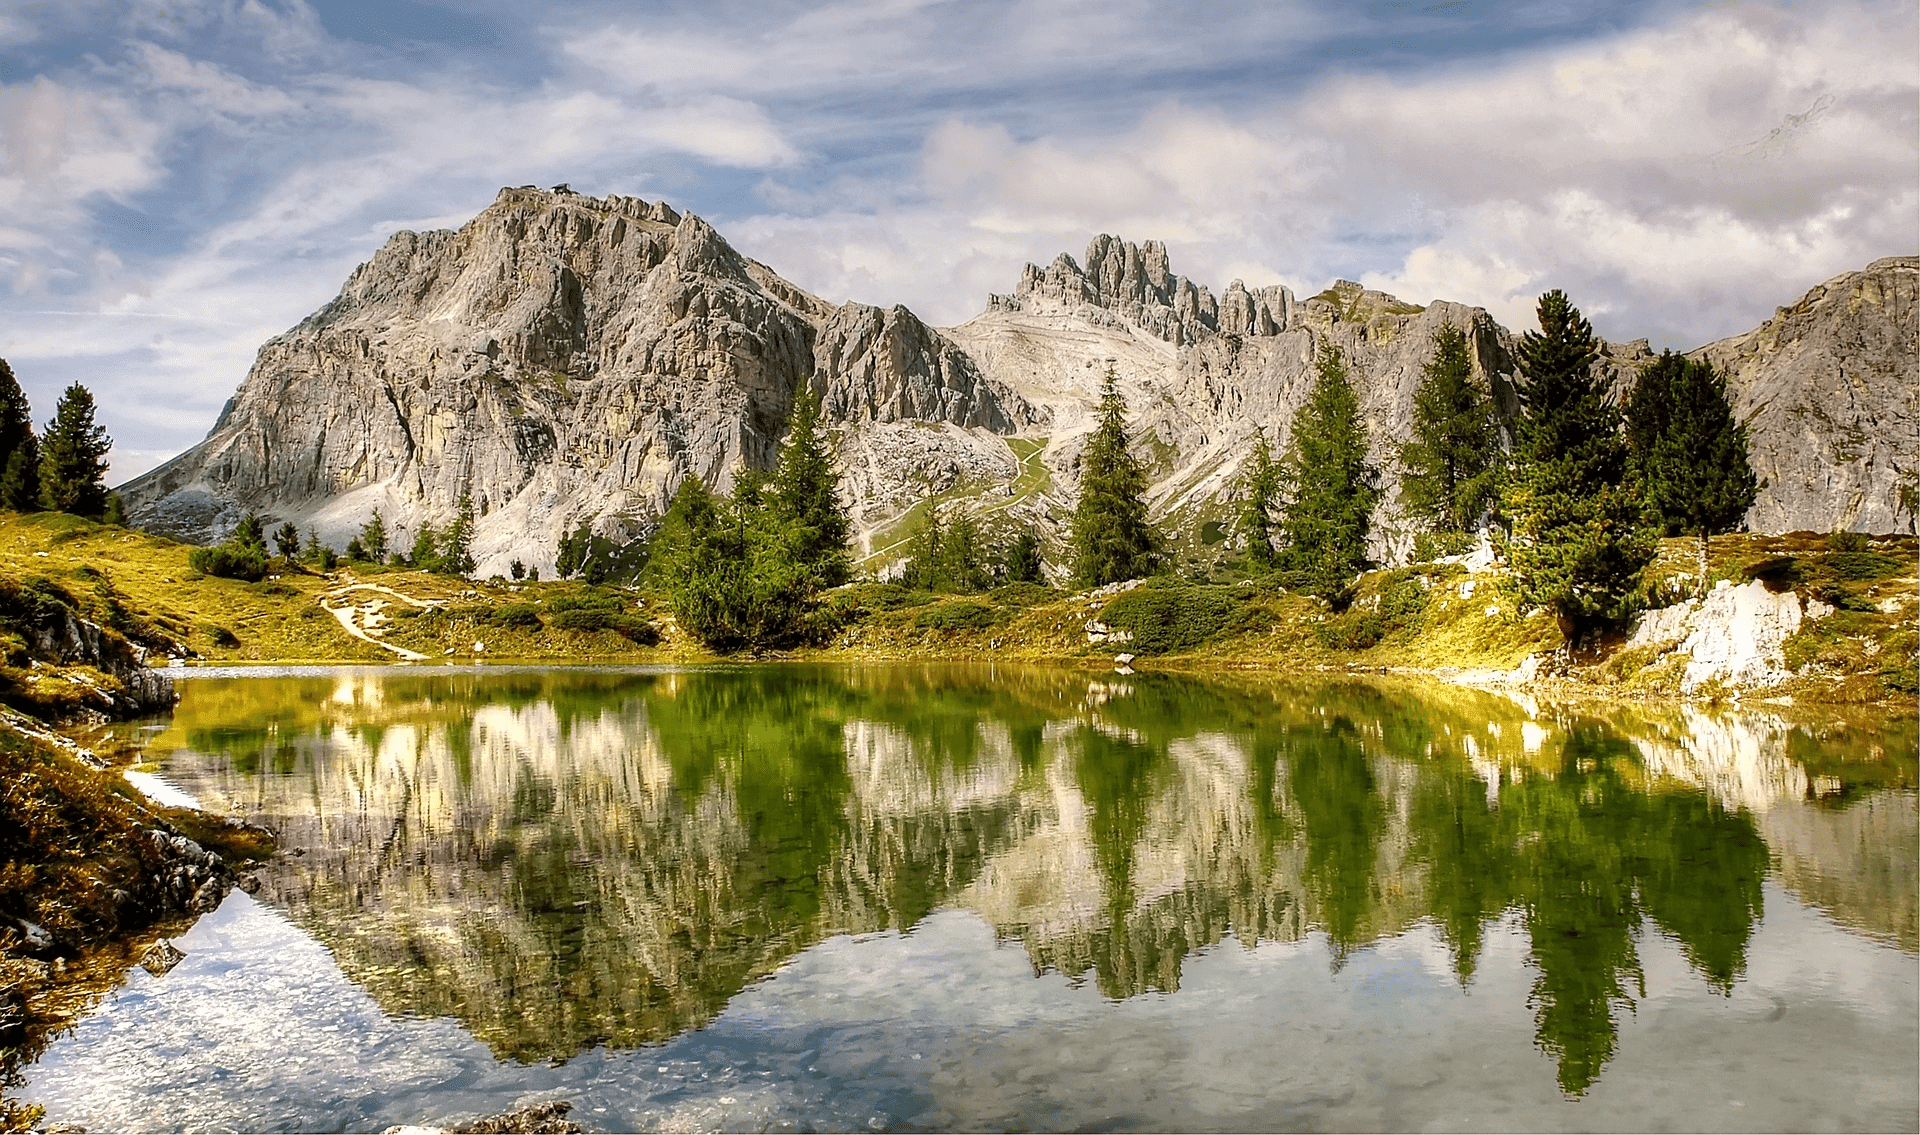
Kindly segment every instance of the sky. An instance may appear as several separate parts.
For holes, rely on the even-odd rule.
[[[939,326],[963,322],[1016,284],[1023,264],[1081,252],[1098,232],[1167,243],[1174,270],[1210,286],[1286,284],[1305,297],[1344,277],[1422,304],[1437,297],[1484,306],[1511,329],[1528,328],[1539,293],[1561,287],[1607,337],[1683,349],[1750,329],[1815,284],[1881,257],[1920,252],[1920,0],[1814,3],[1306,0],[1021,0],[1017,2],[722,0],[0,0],[0,346],[44,422],[67,384],[86,383],[114,442],[112,481],[133,476],[204,438],[263,342],[317,310],[394,231],[459,227],[511,184],[643,197],[706,216],[739,249],[832,302],[904,303]]]

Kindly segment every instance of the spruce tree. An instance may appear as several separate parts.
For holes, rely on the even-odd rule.
[[[828,588],[847,582],[853,568],[847,547],[851,524],[837,496],[838,477],[826,439],[818,427],[819,401],[804,391],[795,401],[789,425],[767,493],[773,514],[797,563],[812,576],[815,587]]]
[[[1273,516],[1280,490],[1280,472],[1263,429],[1256,425],[1253,450],[1239,480],[1242,499],[1241,526],[1246,538],[1248,559],[1253,570],[1262,573],[1271,571],[1278,566],[1278,558],[1273,544],[1274,526]]]
[[[47,509],[96,519],[104,513],[107,491],[104,481],[111,441],[103,428],[95,423],[95,401],[87,388],[77,382],[63,392],[41,442],[40,489],[42,503]]]
[[[1030,529],[1022,529],[1007,546],[1002,555],[1005,582],[1021,582],[1037,584],[1045,584],[1040,541]]]
[[[1551,609],[1573,645],[1592,624],[1620,616],[1625,599],[1657,549],[1651,533],[1642,527],[1640,494],[1630,478],[1628,447],[1620,432],[1621,418],[1592,369],[1599,352],[1591,326],[1557,288],[1541,297],[1538,307],[1539,331],[1524,334],[1518,350],[1522,409],[1513,472],[1504,495],[1504,510],[1513,524],[1507,553],[1521,600]]]
[[[1316,381],[1307,401],[1297,411],[1290,426],[1288,450],[1280,468],[1281,489],[1288,501],[1282,525],[1281,567],[1298,574],[1303,590],[1338,601],[1367,564],[1366,548],[1370,517],[1379,497],[1374,470],[1368,463],[1369,441],[1356,397],[1336,348],[1324,343],[1317,361]]]
[[[1723,380],[1705,360],[1692,360],[1668,350],[1643,372],[1626,407],[1627,436],[1635,469],[1646,494],[1646,504],[1658,516],[1666,534],[1697,533],[1699,537],[1699,582],[1703,593],[1707,581],[1711,535],[1736,529],[1757,496],[1757,481],[1750,464],[1746,425],[1735,421]]]
[[[945,545],[944,531],[938,506],[929,502],[921,526],[909,543],[909,553],[902,572],[901,581],[907,587],[931,592],[939,589],[942,551]]]
[[[1425,525],[1445,552],[1460,551],[1496,497],[1500,455],[1499,432],[1490,395],[1473,381],[1467,337],[1458,329],[1448,325],[1438,332],[1434,356],[1424,365],[1422,382],[1414,397],[1411,439],[1398,450],[1402,466],[1401,495],[1409,514]]]
[[[1089,588],[1150,575],[1155,569],[1163,541],[1149,520],[1143,498],[1147,483],[1144,467],[1129,451],[1125,419],[1125,403],[1117,391],[1113,368],[1109,365],[1097,414],[1097,423],[1083,455],[1079,501],[1073,517],[1072,530],[1076,580],[1082,587]]]
[[[275,547],[280,556],[289,564],[293,563],[301,548],[301,539],[296,525],[291,521],[287,521],[276,530],[273,536]]]

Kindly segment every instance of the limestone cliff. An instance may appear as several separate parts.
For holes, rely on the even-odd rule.
[[[1477,377],[1512,414],[1513,336],[1481,309],[1438,300],[1421,307],[1344,281],[1303,302],[1288,289],[1230,283],[1220,297],[1172,271],[1165,246],[1098,236],[1083,256],[1025,268],[1014,292],[991,297],[984,313],[949,331],[931,328],[904,307],[832,306],[738,253],[706,222],[656,202],[511,188],[458,232],[397,233],[322,310],[267,344],[206,442],[121,489],[135,524],[195,540],[220,537],[248,510],[311,527],[337,548],[378,508],[402,548],[422,524],[445,524],[467,495],[478,518],[474,550],[481,574],[503,571],[513,558],[548,570],[558,536],[583,521],[617,538],[647,531],[685,476],[725,489],[739,469],[770,464],[798,389],[818,395],[844,464],[844,487],[867,568],[881,570],[901,546],[906,511],[926,497],[972,501],[989,527],[1031,526],[1055,544],[1071,511],[1078,463],[1106,369],[1116,374],[1153,479],[1149,505],[1195,554],[1206,555],[1201,529],[1231,516],[1233,483],[1256,426],[1283,447],[1324,343],[1337,348],[1361,399],[1384,489],[1372,551],[1383,560],[1405,551],[1413,534],[1400,518],[1394,453],[1409,434],[1412,396],[1442,326],[1469,334]],[[1750,429],[1763,492],[1748,520],[1758,530],[1894,529],[1896,484],[1920,468],[1914,291],[1920,260],[1898,257],[1827,283],[1753,332],[1699,349],[1724,371]],[[1654,357],[1644,341],[1608,345],[1600,366],[1621,389]]]
[[[1763,488],[1746,521],[1754,531],[1830,530],[1836,527],[1881,534],[1903,529],[1897,490],[1920,474],[1920,256],[1876,260],[1863,271],[1843,274],[1815,288],[1752,331],[1709,344],[1691,354],[1709,361],[1726,377],[1737,417],[1749,424],[1752,461]]]
[[[397,233],[322,310],[267,344],[206,442],[122,488],[131,518],[142,527],[194,539],[217,538],[248,509],[311,526],[337,547],[378,508],[403,547],[422,524],[446,524],[467,495],[478,518],[474,551],[482,574],[503,570],[512,558],[550,567],[556,537],[583,519],[616,536],[641,531],[689,474],[724,489],[740,467],[770,464],[796,391],[811,379],[837,413],[868,421],[930,419],[1009,430],[1028,419],[1017,399],[1005,405],[948,341],[904,310],[836,309],[740,255],[706,222],[659,203],[512,188],[458,232]],[[816,336],[832,365],[816,374]]]

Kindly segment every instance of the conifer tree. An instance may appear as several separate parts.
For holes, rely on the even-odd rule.
[[[301,549],[301,539],[296,525],[291,521],[286,521],[274,532],[274,544],[281,557],[291,564]]]
[[[104,513],[107,491],[104,481],[111,441],[103,428],[95,423],[95,401],[87,388],[77,382],[63,391],[53,419],[48,423],[41,443],[40,488],[42,505],[51,510],[95,519]]]
[[[1750,464],[1746,425],[1735,421],[1723,380],[1705,360],[1692,360],[1668,350],[1641,374],[1626,408],[1627,438],[1648,507],[1658,516],[1667,534],[1697,533],[1699,537],[1699,581],[1704,593],[1709,568],[1710,536],[1736,528],[1757,497],[1757,481]]]
[[[901,576],[901,582],[911,588],[930,591],[938,590],[940,579],[940,561],[945,541],[939,506],[929,503],[920,528],[909,543],[909,552]]]
[[[1253,450],[1242,473],[1240,486],[1242,498],[1241,525],[1246,537],[1249,562],[1255,572],[1269,572],[1279,564],[1273,543],[1274,513],[1280,490],[1280,472],[1263,429],[1256,425]]]
[[[804,391],[795,401],[788,429],[768,491],[773,516],[798,564],[812,575],[816,588],[830,588],[848,581],[853,568],[847,547],[851,524],[837,496],[838,477],[826,439],[818,427],[819,400]]]
[[[388,537],[384,520],[378,510],[375,510],[368,521],[364,524],[359,534],[350,544],[348,554],[350,559],[363,559],[378,564],[386,558]],[[354,555],[354,544],[357,544],[360,551],[359,557]]]
[[[1304,591],[1338,600],[1366,565],[1366,544],[1371,513],[1379,497],[1374,471],[1368,462],[1369,442],[1358,402],[1336,348],[1324,343],[1317,361],[1316,385],[1291,422],[1289,445],[1280,470],[1281,488],[1288,502],[1281,528],[1283,539],[1281,566],[1300,575]]]
[[[1599,353],[1592,327],[1557,288],[1541,297],[1538,307],[1539,331],[1524,334],[1518,350],[1521,408],[1514,472],[1505,491],[1504,510],[1513,523],[1508,555],[1521,600],[1549,607],[1574,645],[1589,625],[1620,615],[1624,600],[1656,550],[1654,539],[1641,525],[1642,508],[1637,487],[1631,483],[1627,445],[1620,432],[1620,412],[1607,402],[1602,384],[1591,369]]]
[[[236,546],[257,549],[264,553],[266,548],[266,538],[264,528],[264,523],[257,513],[250,512],[245,514],[230,536],[229,541]]]
[[[1446,553],[1461,550],[1496,497],[1500,457],[1499,432],[1490,395],[1472,380],[1472,364],[1466,336],[1458,329],[1448,325],[1438,332],[1434,356],[1424,365],[1422,382],[1414,397],[1411,438],[1398,452],[1402,466],[1401,494],[1410,515],[1424,523]]]
[[[0,475],[0,506],[19,512],[37,511],[42,507],[39,476],[41,460],[38,439],[29,431],[9,456]]]
[[[31,511],[39,508],[38,470],[40,459],[38,442],[33,430],[28,401],[6,361],[0,358],[0,506],[17,511]]]
[[[1045,584],[1041,547],[1038,537],[1029,529],[1022,529],[1006,547],[1002,555],[1003,576],[1007,582]]]
[[[1149,575],[1155,570],[1162,545],[1160,535],[1148,519],[1143,497],[1148,482],[1142,464],[1129,452],[1125,418],[1125,403],[1117,391],[1114,369],[1108,366],[1096,424],[1083,456],[1079,500],[1071,525],[1076,581],[1086,589]]]

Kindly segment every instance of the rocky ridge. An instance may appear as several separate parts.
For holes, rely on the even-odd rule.
[[[1412,395],[1442,326],[1468,333],[1479,378],[1512,413],[1513,336],[1481,309],[1439,300],[1422,307],[1344,281],[1302,302],[1288,289],[1230,283],[1220,297],[1172,271],[1164,245],[1097,237],[1083,256],[1025,268],[1017,288],[959,327],[934,329],[903,306],[831,305],[736,252],[707,222],[658,202],[511,188],[458,232],[397,233],[322,310],[268,343],[207,441],[120,490],[137,525],[194,540],[218,538],[248,509],[302,524],[339,547],[377,507],[403,548],[421,525],[449,522],[464,494],[474,503],[479,573],[503,572],[512,558],[550,571],[558,536],[582,521],[617,539],[644,533],[687,475],[726,490],[739,469],[770,464],[796,390],[818,395],[847,472],[843,484],[867,566],[880,569],[900,545],[899,519],[925,498],[974,500],[992,526],[1029,525],[1056,542],[1070,514],[1079,457],[1104,374],[1114,369],[1152,474],[1151,507],[1199,553],[1202,524],[1230,517],[1233,482],[1256,425],[1283,447],[1322,343],[1338,348],[1356,385],[1387,491],[1377,518],[1374,554],[1388,560],[1410,546],[1390,454],[1409,432]],[[1700,348],[1728,372],[1741,413],[1749,415],[1765,489],[1749,521],[1761,529],[1893,528],[1895,482],[1918,467],[1913,385],[1901,379],[1915,353],[1914,258],[1892,258],[1831,282],[1753,333]],[[1601,365],[1623,388],[1652,356],[1645,343],[1609,344]]]

